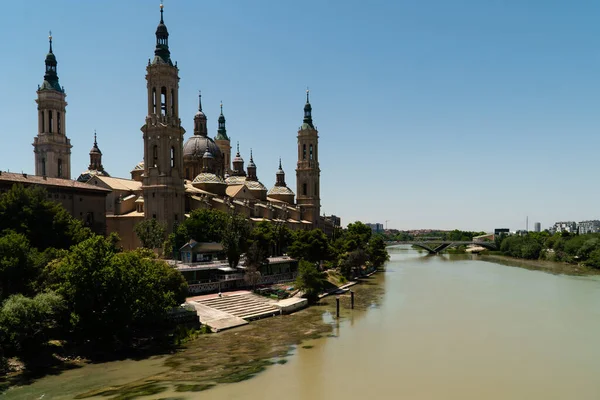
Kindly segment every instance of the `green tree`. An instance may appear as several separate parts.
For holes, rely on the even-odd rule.
[[[28,239],[31,246],[42,251],[48,248],[68,249],[72,245],[91,237],[91,231],[83,226],[81,222],[75,219],[59,204],[49,200],[47,191],[42,188],[25,188],[21,185],[14,185],[10,190],[0,196],[0,226],[3,231],[9,230],[22,234]]]
[[[37,294],[33,299],[17,294],[10,297],[3,303],[0,309],[0,337],[2,346],[8,356],[19,354],[29,358],[36,355],[47,343],[51,333],[57,326],[60,315],[64,309],[64,300],[54,292]]]
[[[296,279],[296,288],[304,292],[304,295],[310,303],[317,301],[320,293],[324,290],[326,283],[325,274],[318,269],[314,263],[303,260],[299,261],[298,275]]]
[[[276,223],[274,227],[274,232],[275,250],[273,255],[279,256],[284,254],[287,250],[289,245],[293,242],[293,234],[291,230],[286,227],[284,223]]]
[[[345,250],[348,251],[352,251],[359,248],[365,248],[372,235],[372,231],[370,227],[359,221],[357,221],[348,225],[343,237],[346,243]]]
[[[92,339],[100,342],[127,341],[132,337],[136,328],[156,322],[165,316],[168,308],[176,306],[184,301],[187,286],[181,274],[162,261],[156,260],[149,250],[140,250],[132,252],[118,253],[112,240],[96,236],[73,247],[71,251],[62,258],[49,265],[53,286],[60,295],[66,300],[70,317],[70,324],[76,339]]]
[[[248,249],[245,255],[245,260],[244,265],[245,269],[244,280],[250,285],[255,288],[260,279],[261,275],[260,271],[261,267],[269,262],[268,258],[268,254],[265,249],[260,246],[258,242],[254,242]]]
[[[229,215],[221,211],[210,209],[196,209],[191,212],[189,218],[187,218],[180,224],[175,232],[175,246],[179,249],[192,238],[198,242],[222,242],[224,231],[228,224]]]
[[[596,268],[600,268],[600,248],[597,248],[591,252],[586,263],[586,265]]]
[[[256,244],[262,251],[268,255],[274,255],[274,248],[276,243],[275,236],[276,235],[274,225],[269,221],[262,221],[257,224],[254,227],[251,231],[249,237],[249,241],[250,245]]]
[[[366,252],[361,248],[359,248],[347,254],[346,258],[343,258],[340,264],[340,272],[345,278],[350,279],[359,274],[361,267],[365,265],[366,261],[368,260],[368,256]]]
[[[382,267],[385,263],[390,257],[386,249],[385,241],[379,236],[375,236],[368,242],[367,249],[367,255],[370,262],[373,267],[378,268]]]
[[[294,240],[288,248],[288,255],[297,259],[303,259],[310,262],[317,262],[328,259],[330,254],[330,248],[327,236],[319,229],[314,229],[309,231],[300,231],[296,232]]]
[[[237,214],[232,214],[227,217],[226,223],[222,232],[221,241],[227,257],[228,263],[232,268],[236,267],[239,264],[240,256],[248,250],[248,240],[250,233],[250,223],[244,218]]]
[[[134,230],[143,247],[147,249],[153,249],[161,247],[163,245],[165,238],[166,229],[165,225],[160,223],[154,218],[142,221],[135,225]]]
[[[32,282],[37,278],[37,272],[32,257],[36,254],[36,250],[32,249],[27,238],[23,235],[8,231],[5,235],[0,237],[0,302],[11,295],[19,293],[26,294],[30,294],[32,290]]]

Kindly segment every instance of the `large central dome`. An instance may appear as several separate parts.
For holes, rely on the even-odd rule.
[[[217,144],[210,137],[199,135],[193,135],[186,141],[183,147],[183,159],[186,160],[202,159],[203,156],[206,151],[207,145],[208,143],[208,151],[216,158],[221,158],[221,152]]]

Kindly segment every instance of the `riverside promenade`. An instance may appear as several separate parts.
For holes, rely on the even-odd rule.
[[[214,294],[199,296],[188,298],[186,303],[194,307],[201,323],[210,327],[213,332],[217,332],[248,324],[248,322],[252,320],[286,314],[299,310],[307,306],[308,303],[306,299],[294,297],[277,301],[261,296],[254,294],[249,291],[239,291],[223,294]]]

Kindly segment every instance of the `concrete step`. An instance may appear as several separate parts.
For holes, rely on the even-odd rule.
[[[276,312],[260,312],[246,315],[240,316],[239,317],[245,320],[252,320],[257,319],[274,316],[275,315],[280,315],[280,311],[276,309]]]
[[[271,312],[279,314],[280,310],[272,307],[262,307],[258,306],[256,307],[249,307],[240,309],[233,311],[225,311],[233,315],[238,316],[260,312]]]
[[[203,305],[239,318],[250,319],[255,319],[280,314],[280,309],[275,306],[270,302],[258,296],[252,295],[236,295],[232,296],[229,296],[204,300],[197,302]]]

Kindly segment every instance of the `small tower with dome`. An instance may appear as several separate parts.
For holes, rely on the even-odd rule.
[[[276,181],[274,186],[268,191],[267,195],[269,199],[273,199],[279,201],[292,205],[294,204],[294,193],[287,185],[285,181],[285,173],[282,168],[281,157],[279,160],[279,168],[276,174]]]
[[[220,114],[218,120],[218,126],[217,135],[215,138],[215,142],[220,149],[221,153],[223,157],[223,176],[230,174],[231,170],[231,145],[230,140],[227,134],[225,123],[226,123],[225,117],[223,113],[223,104],[221,101],[220,108]]]
[[[99,148],[97,142],[97,135],[95,130],[94,132],[94,143],[92,148],[89,153],[90,157],[90,163],[88,167],[88,170],[81,173],[77,180],[80,182],[87,182],[94,176],[110,176],[106,170],[105,172],[102,162],[102,153]]]

